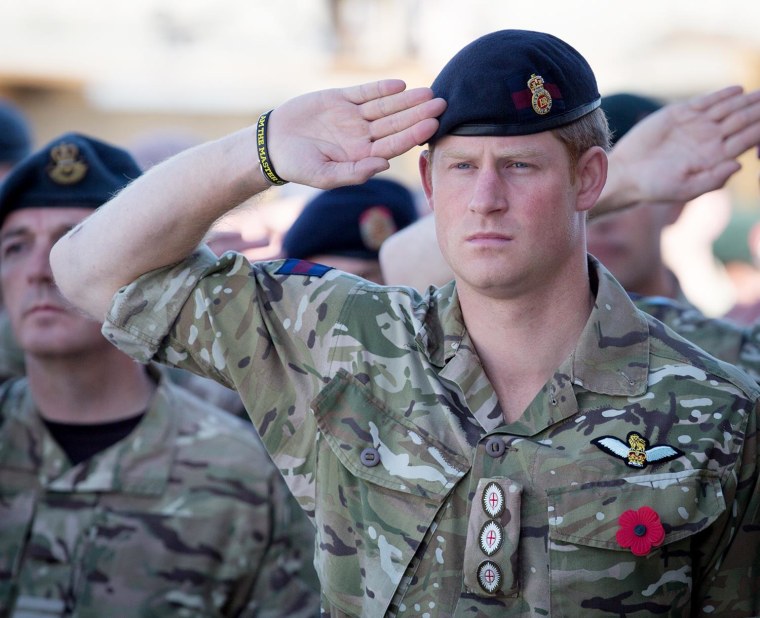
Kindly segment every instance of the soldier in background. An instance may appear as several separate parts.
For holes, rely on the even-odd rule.
[[[378,283],[383,283],[378,255],[381,245],[387,238],[415,221],[418,215],[413,196],[409,189],[398,181],[386,178],[371,178],[364,184],[337,188],[321,192],[310,199],[284,236],[282,244],[283,257],[301,259],[334,267]]]
[[[168,381],[158,367],[140,365],[105,341],[97,324],[69,305],[58,293],[49,267],[49,251],[55,241],[141,172],[127,152],[81,134],[65,134],[17,165],[0,190],[0,278],[12,327],[26,358],[26,377],[5,382],[0,389],[0,605],[3,616],[288,616],[315,616],[319,598],[313,565],[313,528],[296,504],[250,426]]]
[[[29,154],[32,147],[32,134],[29,121],[20,109],[9,101],[0,100],[0,182],[9,173],[13,166]],[[13,337],[6,313],[2,307],[2,298],[0,294],[0,381],[12,376],[17,376],[23,374],[23,355]]]
[[[586,212],[595,206],[605,208],[657,197],[663,181],[630,187],[629,174],[670,161],[663,173],[680,179],[681,193],[702,192],[736,172],[736,156],[760,141],[760,95],[732,87],[682,105],[640,132],[638,147],[617,144],[617,168],[608,167],[608,132],[593,71],[574,48],[547,33],[507,30],[481,37],[454,56],[428,88],[402,92],[404,84],[391,80],[303,95],[262,116],[257,124],[205,145],[146,174],[56,244],[51,256],[63,293],[105,323],[107,337],[133,356],[191,367],[238,389],[267,448],[317,527],[323,610],[334,615],[677,615],[752,616],[760,611],[760,474],[758,468],[758,387],[746,375],[689,344],[637,309],[608,271],[585,252]],[[327,267],[291,260],[253,264],[232,252],[220,258],[198,245],[206,229],[228,209],[284,179],[320,187],[358,184],[389,167],[388,159],[426,141],[419,171],[454,282],[421,294],[410,288],[381,286]],[[669,140],[682,124],[695,121],[706,130],[698,138],[710,155],[704,160]]]

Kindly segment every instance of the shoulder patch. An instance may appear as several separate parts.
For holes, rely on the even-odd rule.
[[[636,468],[643,468],[652,463],[663,463],[684,455],[682,451],[669,445],[660,444],[649,447],[648,440],[636,432],[630,432],[627,437],[627,444],[614,436],[604,436],[595,439],[590,442],[607,453],[625,461],[626,465]]]
[[[275,274],[288,275],[295,275],[321,277],[329,271],[333,269],[332,267],[303,260],[292,258],[285,260],[281,266],[277,270]]]

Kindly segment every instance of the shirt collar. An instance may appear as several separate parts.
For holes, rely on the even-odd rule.
[[[646,392],[649,367],[649,329],[647,319],[634,305],[625,291],[606,268],[591,255],[588,255],[590,284],[595,294],[595,303],[573,353],[559,370],[570,374],[572,383],[593,392],[610,395],[631,396],[640,395]],[[458,355],[469,357],[468,364],[472,363],[474,352],[469,344],[455,284],[452,282],[429,293],[427,300],[427,312],[416,335],[417,346],[433,365],[442,368]]]
[[[171,388],[159,368],[152,366],[148,370],[159,383],[148,410],[138,425],[129,436],[86,461],[74,466],[65,463],[65,455],[44,427],[27,387],[25,378],[13,383],[18,407],[7,421],[8,426],[3,428],[14,442],[15,447],[0,455],[3,465],[38,473],[49,491],[76,492],[119,491],[145,495],[159,495],[165,491],[175,450],[166,446],[173,443],[178,428],[176,417],[171,410]]]
[[[608,270],[593,257],[589,256],[589,271],[592,288],[596,285],[596,296],[594,306],[570,360],[571,379],[573,383],[590,391],[602,394],[625,396],[640,395],[646,393],[649,370],[649,329],[647,318],[635,307],[625,291]]]

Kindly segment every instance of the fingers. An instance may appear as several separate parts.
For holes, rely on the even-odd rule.
[[[735,157],[749,149],[760,144],[760,96],[754,102],[749,97],[743,106],[735,111],[722,122],[721,128],[724,138],[724,147],[726,156]],[[759,90],[758,92],[752,95],[760,94]]]
[[[383,97],[388,97],[404,91],[406,87],[404,80],[394,79],[386,79],[354,86],[343,88],[342,93],[347,100],[355,104],[360,105],[376,100]]]
[[[741,169],[741,165],[734,160],[728,160],[717,163],[709,169],[694,175],[689,184],[690,194],[685,198],[693,199],[703,194],[723,187],[729,178],[735,173]]]
[[[361,106],[361,113],[363,118],[370,121],[376,121],[393,115],[415,107],[433,99],[433,94],[431,89],[422,87],[391,94],[373,99],[366,102]]]
[[[426,118],[402,130],[374,141],[371,146],[371,155],[386,159],[390,159],[406,152],[412,148],[426,142],[434,134],[438,127],[438,121],[434,118]]]
[[[743,87],[734,85],[703,95],[698,96],[688,101],[688,105],[696,111],[702,112],[716,109],[721,103],[734,98],[743,92]]]
[[[378,118],[370,124],[370,138],[374,141],[401,132],[418,123],[430,119],[437,118],[445,110],[446,104],[442,99],[425,99],[411,105],[403,106],[395,112]],[[394,105],[393,109],[399,106]]]

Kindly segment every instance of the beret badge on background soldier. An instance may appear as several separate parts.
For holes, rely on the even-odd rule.
[[[627,437],[627,445],[617,438],[610,436],[605,436],[592,440],[591,443],[607,453],[624,460],[628,466],[636,468],[644,468],[650,463],[663,463],[684,455],[682,451],[669,445],[656,445],[649,447],[648,440],[636,432],[630,432]]]
[[[531,104],[533,109],[537,114],[542,115],[546,114],[551,110],[552,104],[552,98],[549,92],[544,87],[544,78],[534,73],[528,81],[527,84],[531,91],[532,95]]]
[[[88,171],[88,167],[86,163],[80,156],[79,149],[75,144],[67,143],[61,143],[52,148],[50,152],[51,163],[48,165],[47,171],[49,178],[57,184],[66,185],[76,184],[84,178]]]
[[[386,206],[379,205],[370,207],[360,215],[359,220],[360,235],[365,246],[372,250],[377,251],[385,240],[398,230],[391,212]]]

